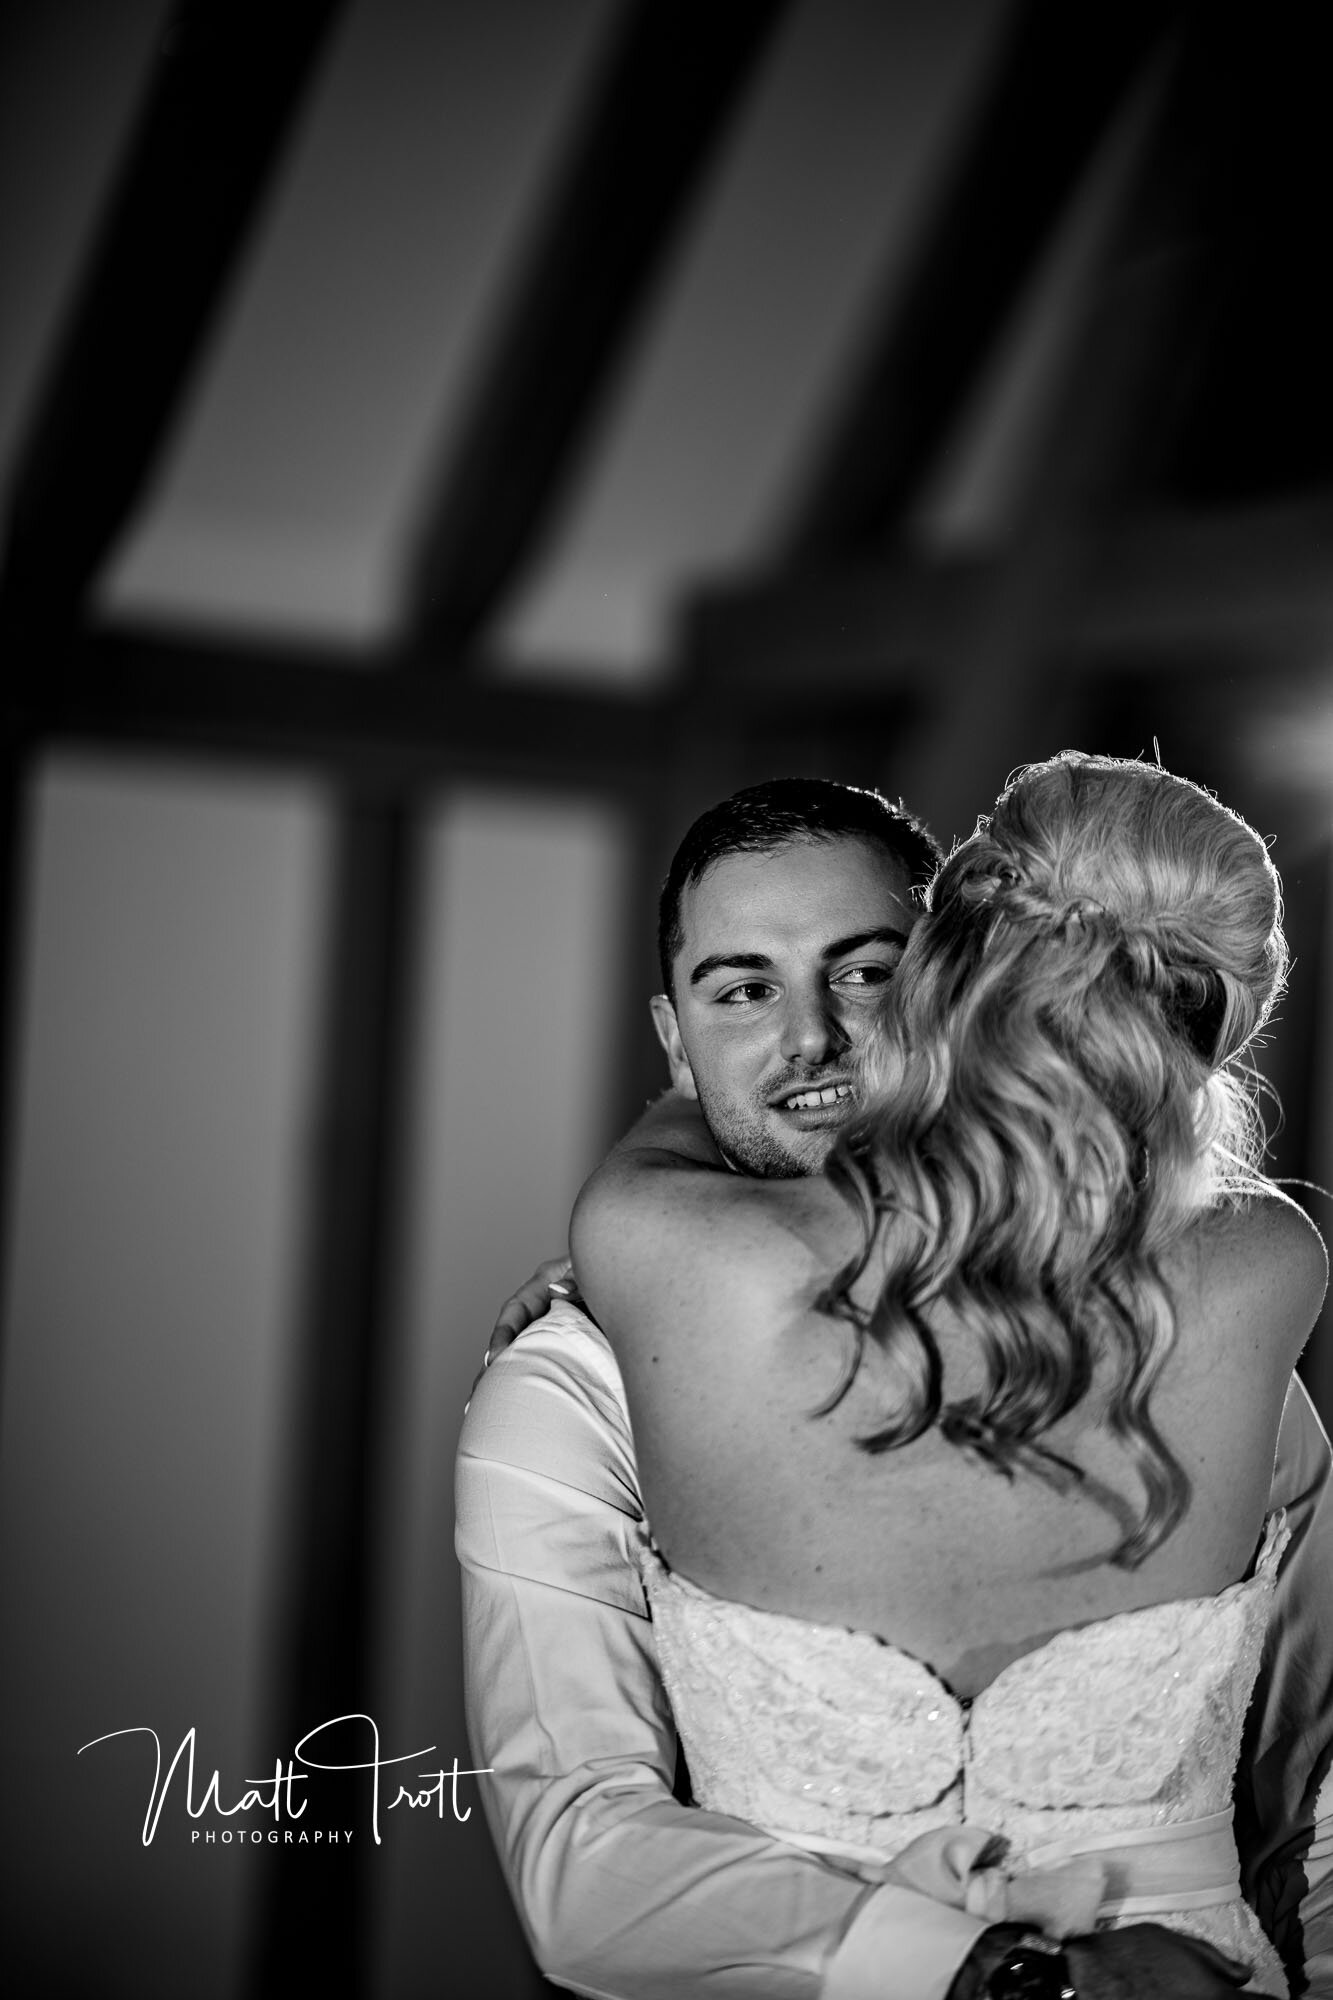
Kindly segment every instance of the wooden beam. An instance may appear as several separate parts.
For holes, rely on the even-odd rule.
[[[464,399],[471,414],[458,446],[450,449],[435,496],[426,507],[408,585],[414,629],[452,654],[479,629],[545,524],[588,432],[597,404],[605,398],[645,297],[786,0],[733,0],[710,9],[683,9],[672,0],[636,0],[596,84],[590,105],[471,394]]]
[[[161,37],[149,93],[18,464],[0,587],[7,622],[23,626],[72,619],[109,549],[127,522],[152,470],[340,0],[180,0]]]
[[[924,477],[1065,204],[1144,59],[1173,16],[1173,8],[1138,0],[1113,7],[1070,7],[1065,0],[1025,0],[986,94],[904,283],[894,282],[881,333],[852,386],[785,539],[787,558],[800,566],[816,566],[870,552],[880,543]]]
[[[346,799],[336,823],[332,905],[322,993],[325,1001],[302,1314],[292,1370],[274,1582],[275,1674],[265,1736],[288,1754],[307,1732],[344,1716],[377,1714],[376,1635],[382,1604],[378,1581],[391,1392],[397,1380],[399,1304],[393,1276],[400,1247],[416,915],[417,835],[409,809],[371,793]],[[369,1779],[349,1794],[347,1778],[311,1773],[304,1788],[318,1823],[322,1797],[343,1826],[356,1813],[355,1848],[331,1850],[317,1874],[301,1854],[281,1849],[266,1871],[245,1991],[263,2000],[314,1990],[332,2000],[354,2000],[371,1989],[373,1856],[367,1856]],[[369,1724],[351,1722],[320,1738],[309,1754],[329,1763],[366,1761],[372,1754]]]
[[[15,660],[7,707],[13,732],[29,743],[81,742],[162,749],[315,770],[390,794],[465,775],[555,788],[624,791],[657,766],[670,704],[505,680],[475,663],[464,679],[443,676],[429,659],[397,653],[372,659],[121,627],[97,630],[77,637],[32,636]]]

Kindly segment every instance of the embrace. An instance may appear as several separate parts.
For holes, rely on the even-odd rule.
[[[574,1277],[553,1305],[538,1280],[510,1302],[463,1427],[457,1493],[470,1730],[492,1830],[537,1961],[557,1984],[618,2000],[1040,2000],[1199,2000],[1232,1992],[1333,1997],[1333,1521],[1329,1445],[1293,1369],[1323,1299],[1328,1265],[1315,1228],[1261,1172],[1262,1134],[1244,1061],[1286,979],[1280,886],[1262,839],[1208,794],[1156,766],[1069,753],[1023,771],[947,861],[920,823],[876,794],[817,780],[773,780],[715,806],[686,833],[662,892],[656,1025],[673,1083],[590,1179],[570,1225]]]

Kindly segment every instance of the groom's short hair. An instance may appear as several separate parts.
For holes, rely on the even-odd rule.
[[[677,849],[662,888],[659,905],[658,944],[663,990],[673,997],[672,967],[684,941],[680,910],[684,888],[700,879],[711,863],[735,852],[766,853],[793,841],[861,838],[879,847],[906,869],[912,894],[920,899],[943,859],[943,851],[929,829],[899,801],[892,802],[877,791],[818,778],[777,778],[743,789],[708,809],[690,826]]]

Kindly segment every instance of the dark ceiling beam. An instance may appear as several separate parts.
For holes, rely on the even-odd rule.
[[[340,0],[181,0],[161,36],[146,100],[19,460],[7,533],[0,590],[8,619],[26,624],[72,619],[110,549],[129,519],[160,453],[232,269]]]
[[[882,325],[833,425],[829,442],[794,513],[784,553],[793,564],[817,566],[863,556],[881,544],[926,475],[1058,218],[1149,51],[1175,17],[1159,0],[1131,0],[1113,7],[1071,7],[1066,0],[1027,0],[1018,10],[962,149],[904,280],[891,282]]]
[[[593,88],[592,99],[500,321],[474,389],[462,399],[470,414],[458,444],[450,446],[435,496],[427,501],[407,581],[408,617],[414,631],[454,656],[480,627],[546,524],[624,350],[648,291],[786,0],[731,0],[709,9],[682,8],[673,0],[637,0]]]
[[[203,640],[121,627],[30,643],[23,689],[11,688],[6,704],[6,735],[25,746],[77,741],[276,763],[392,793],[462,775],[542,783],[543,787],[613,790],[632,785],[660,761],[669,705],[494,679],[448,677],[409,656],[389,656],[370,666],[274,646]]]

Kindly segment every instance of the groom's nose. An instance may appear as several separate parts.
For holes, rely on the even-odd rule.
[[[841,1055],[849,1045],[849,1038],[840,1020],[833,995],[827,986],[821,985],[815,990],[789,992],[782,1025],[781,1055],[788,1062],[801,1061],[813,1068]]]

